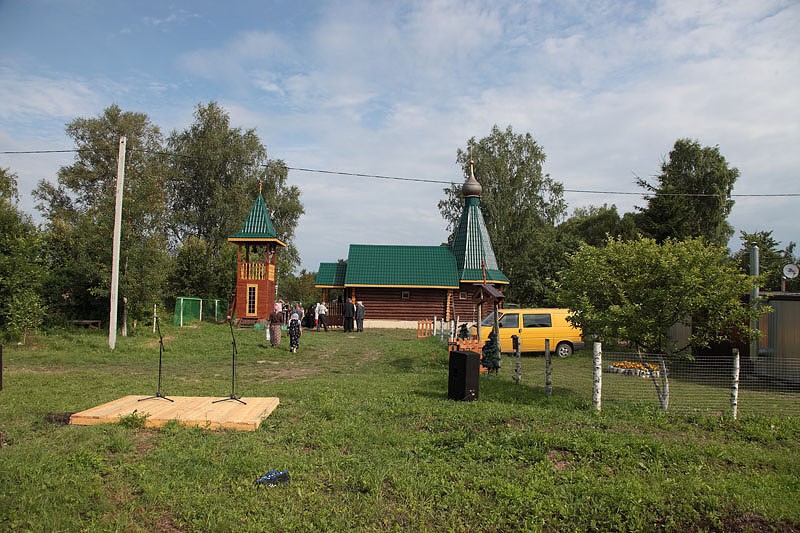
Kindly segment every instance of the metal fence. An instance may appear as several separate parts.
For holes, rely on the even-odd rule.
[[[660,356],[613,352],[604,353],[600,350],[602,375],[600,392],[602,404],[633,403],[656,407],[677,413],[698,413],[735,417],[754,415],[799,417],[800,413],[800,384],[792,380],[791,368],[783,375],[772,373],[768,375],[759,372],[757,365],[735,353],[731,356],[702,355],[692,360],[682,360],[664,361]],[[668,403],[663,400],[668,386]]]
[[[613,351],[604,353],[600,343],[595,343],[594,350],[579,352],[568,358],[550,357],[549,350],[543,355],[506,355],[502,361],[501,373],[510,376],[515,382],[525,386],[543,390],[545,394],[570,394],[591,401],[595,409],[614,406],[633,408],[641,406],[642,410],[663,409],[675,414],[697,414],[731,417],[763,416],[800,417],[800,381],[794,361],[800,360],[798,356],[773,357],[771,365],[765,365],[762,355],[754,362],[747,357],[734,355],[699,355],[693,359],[675,359],[667,362],[657,355]],[[453,335],[452,329],[436,327],[435,336]],[[669,389],[668,402],[664,400],[666,383]]]

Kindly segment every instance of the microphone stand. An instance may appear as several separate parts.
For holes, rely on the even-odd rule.
[[[236,363],[237,347],[232,325],[232,320],[229,316],[229,324],[232,341],[232,363],[231,367],[232,371],[231,386],[231,393],[229,397],[213,401],[212,403],[217,403],[230,400],[236,401],[242,404],[246,405],[246,402],[242,401],[235,393],[236,389]]]
[[[159,319],[157,315],[155,317],[155,322],[159,337],[159,354],[158,377],[158,383],[157,392],[152,396],[138,400],[141,401],[158,398],[166,400],[170,402],[174,402],[174,400],[167,397],[161,393],[162,377],[162,356],[164,348],[163,338],[160,329]]]

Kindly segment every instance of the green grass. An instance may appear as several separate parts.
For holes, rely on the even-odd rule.
[[[40,337],[34,346],[5,349],[0,416],[0,530],[243,531],[450,531],[721,530],[781,531],[800,528],[800,420],[795,416],[748,416],[735,422],[728,417],[661,413],[653,403],[609,401],[598,414],[591,407],[591,355],[583,354],[554,362],[554,393],[548,398],[543,394],[543,358],[523,358],[522,385],[512,382],[513,360],[505,359],[499,377],[481,377],[479,401],[455,402],[447,399],[447,349],[436,339],[416,339],[414,331],[380,330],[356,334],[304,332],[299,353],[289,354],[287,338],[277,350],[267,346],[259,330],[237,330],[239,395],[280,397],[280,405],[256,432],[213,431],[170,424],[160,429],[145,428],[140,417],[127,417],[116,424],[83,427],[63,425],[64,413],[80,411],[129,394],[153,394],[157,385],[158,342],[150,332],[140,330],[136,337],[118,338],[116,351],[109,352],[105,333],[63,330]],[[190,328],[165,327],[164,379],[161,390],[167,395],[226,397],[230,392],[230,334],[227,327],[205,324]],[[270,469],[289,469],[292,481],[276,487],[255,487],[253,481]]]

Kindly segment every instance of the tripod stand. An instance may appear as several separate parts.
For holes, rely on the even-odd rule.
[[[246,402],[242,401],[235,393],[236,389],[236,363],[237,347],[232,325],[232,319],[229,318],[229,323],[232,342],[232,363],[231,368],[232,372],[231,385],[231,393],[229,397],[213,401],[212,403],[217,403],[230,400],[236,401],[242,404],[246,405]]]
[[[162,355],[164,350],[164,346],[163,339],[160,329],[159,319],[157,315],[155,317],[155,322],[159,337],[159,355],[158,378],[158,385],[156,394],[152,396],[138,400],[141,401],[158,398],[166,400],[170,402],[174,402],[175,401],[165,396],[161,393],[162,375]]]

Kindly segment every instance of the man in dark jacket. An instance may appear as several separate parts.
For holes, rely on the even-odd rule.
[[[355,312],[355,307],[351,299],[349,297],[344,303],[343,307],[344,327],[344,332],[353,332],[353,327]]]

